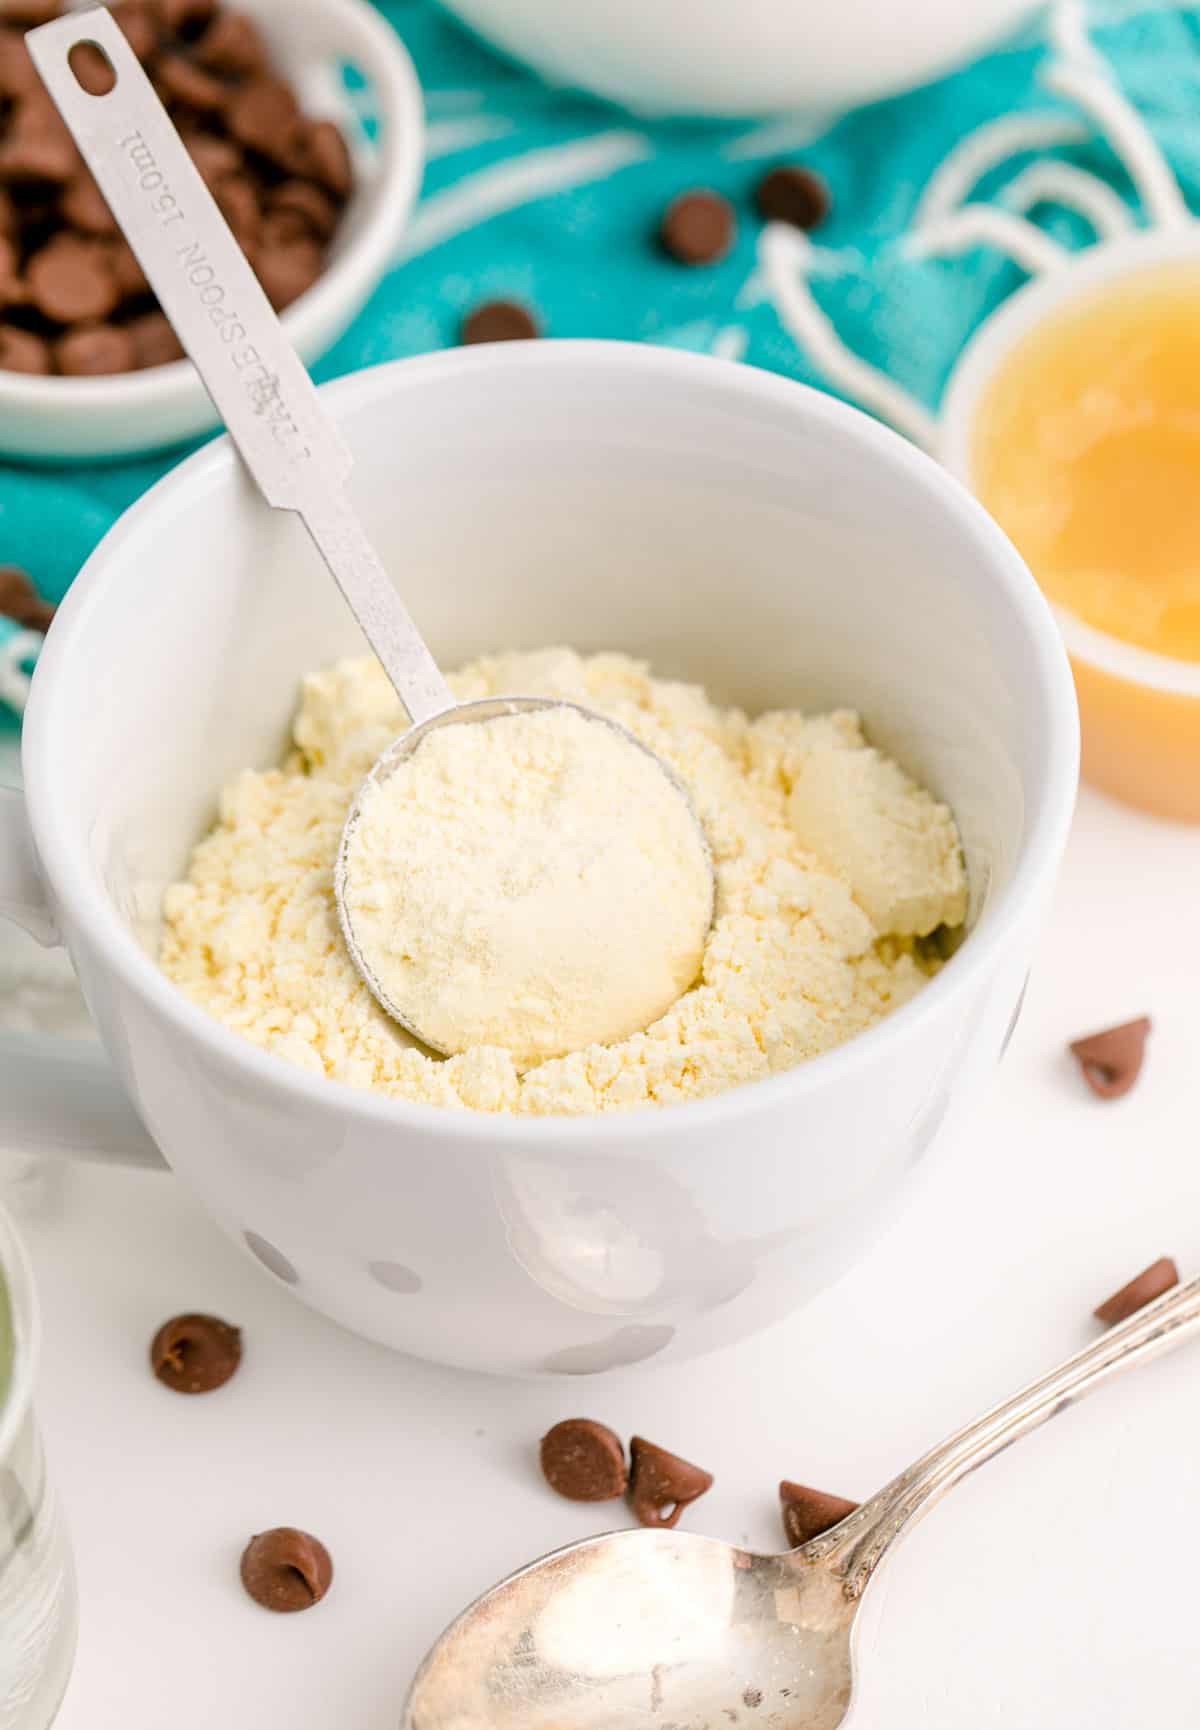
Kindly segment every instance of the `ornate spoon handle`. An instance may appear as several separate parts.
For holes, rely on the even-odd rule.
[[[1174,1289],[932,1449],[828,1534],[806,1548],[809,1555],[835,1556],[849,1597],[859,1597],[886,1551],[944,1493],[973,1470],[1119,1372],[1146,1361],[1200,1335],[1200,1282],[1200,1278]]]

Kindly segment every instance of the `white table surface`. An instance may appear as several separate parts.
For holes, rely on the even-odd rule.
[[[938,1437],[1093,1336],[1092,1305],[1161,1252],[1200,1271],[1197,832],[1156,824],[1084,794],[1050,930],[1015,1040],[971,1131],[937,1151],[899,1221],[854,1273],[804,1311],[757,1340],[693,1365],[555,1385],[505,1384],[391,1356],[316,1318],[236,1252],[174,1179],[78,1168],[24,1218],[46,1317],[40,1413],[79,1555],[83,1621],[80,1654],[59,1730],[395,1730],[406,1684],[424,1649],[463,1602],[520,1562],[624,1516],[556,1500],[536,1474],[535,1441],[559,1417],[589,1414],[678,1450],[715,1471],[716,1488],[686,1516],[690,1527],[770,1548],[778,1544],[775,1486],[781,1475],[861,1498]],[[1056,1420],[958,1488],[892,1556],[867,1599],[856,1730],[1135,1730],[1200,1723],[1200,1661],[1194,1555],[1200,1540],[1200,1345],[1133,1373]],[[250,1533],[285,1522],[320,1534],[336,1559],[334,1590],[315,1611],[289,1619],[263,1613],[240,1591],[237,1558]],[[186,1309],[214,1310],[245,1329],[246,1362],[226,1390],[204,1399],[173,1397],[150,1377],[145,1348],[159,1321]],[[1140,1086],[1122,1103],[1096,1102],[1062,1054],[1068,1037],[1149,1011],[1156,1025]]]

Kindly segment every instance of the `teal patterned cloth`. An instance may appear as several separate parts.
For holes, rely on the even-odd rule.
[[[551,337],[596,336],[641,340],[730,356],[816,384],[827,382],[787,329],[763,281],[752,189],[763,168],[777,161],[805,161],[828,179],[834,211],[815,239],[812,291],[849,345],[933,408],[961,344],[982,316],[1021,279],[1016,267],[997,252],[976,246],[950,261],[915,259],[905,241],[920,198],[938,166],[968,133],[1003,116],[1037,113],[1068,118],[1073,109],[1039,82],[1048,60],[1046,27],[1037,24],[968,68],[924,90],[820,123],[785,119],[755,125],[652,124],[571,92],[553,89],[487,50],[427,0],[382,0],[381,8],[411,51],[427,95],[428,157],[422,199],[399,258],[361,316],[316,369],[320,378],[453,344],[463,312],[482,298],[511,297],[536,305]],[[88,553],[124,508],[181,457],[179,450],[135,461],[59,469],[0,464],[0,561],[24,565],[50,599],[60,598]],[[1092,43],[1169,160],[1192,207],[1200,209],[1200,17],[1195,7],[1094,2],[1086,12]],[[674,193],[696,184],[718,188],[735,203],[739,225],[736,246],[718,265],[686,269],[664,257],[653,242],[660,213]],[[1051,154],[1105,180],[1141,222],[1124,168],[1092,126],[1061,124]],[[1094,238],[1078,214],[1045,206],[1034,214],[1044,230],[1073,247]],[[984,174],[971,196],[1004,202],[1006,186],[1034,156],[1026,153]]]

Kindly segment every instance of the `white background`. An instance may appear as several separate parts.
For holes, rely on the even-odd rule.
[[[1091,1307],[1161,1252],[1200,1272],[1198,832],[1158,825],[1084,794],[1055,910],[1019,1031],[972,1128],[937,1150],[896,1225],[855,1272],[797,1316],[755,1341],[694,1365],[550,1385],[512,1385],[392,1357],[313,1316],[221,1238],[174,1178],[75,1169],[24,1219],[46,1314],[40,1413],[77,1546],[84,1612],[79,1661],[58,1730],[396,1730],[406,1685],[428,1642],[478,1590],[538,1553],[625,1517],[556,1500],[536,1474],[535,1441],[559,1417],[590,1414],[688,1455],[716,1473],[716,1488],[685,1517],[693,1529],[778,1548],[775,1484],[782,1475],[862,1498],[940,1436],[1094,1336]],[[888,1561],[867,1599],[856,1730],[1139,1730],[1199,1723],[1200,1343],[1113,1383],[958,1487]],[[282,1522],[309,1528],[330,1546],[337,1572],[329,1599],[302,1617],[273,1617],[247,1600],[237,1581],[238,1554],[251,1533]],[[194,1400],[168,1394],[148,1373],[146,1344],[163,1318],[187,1309],[214,1310],[245,1329],[246,1361],[226,1390]],[[1145,1012],[1156,1022],[1138,1089],[1114,1105],[1094,1100],[1063,1053],[1067,1038]]]

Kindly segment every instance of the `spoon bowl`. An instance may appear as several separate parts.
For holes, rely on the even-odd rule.
[[[851,1632],[856,1604],[847,1597],[830,1556],[756,1554],[707,1537],[665,1530],[633,1530],[596,1538],[557,1552],[507,1581],[467,1610],[438,1643],[416,1679],[408,1707],[407,1730],[643,1730],[649,1722],[684,1730],[748,1719],[778,1730],[834,1730],[848,1710],[852,1688]]]

